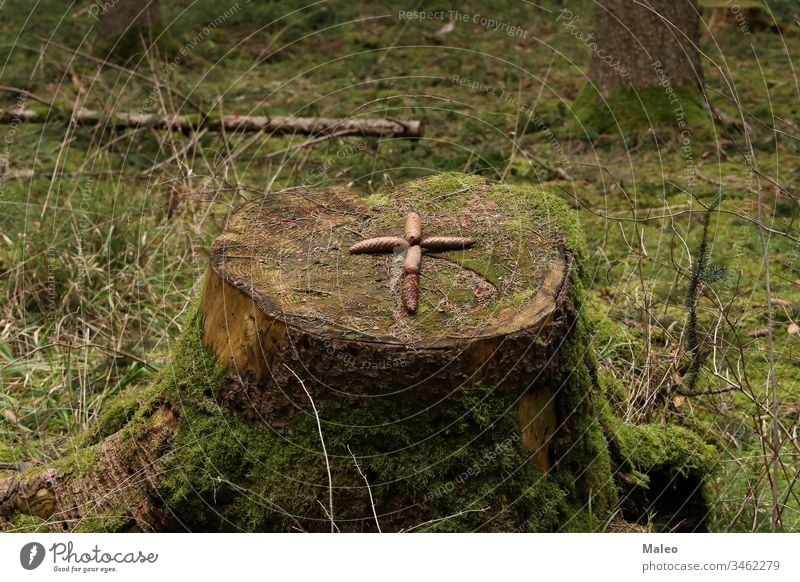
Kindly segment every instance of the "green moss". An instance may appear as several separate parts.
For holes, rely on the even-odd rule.
[[[77,446],[86,446],[97,443],[126,426],[143,404],[150,401],[155,394],[155,383],[147,386],[128,389],[118,394],[105,405],[102,412],[96,421],[83,433],[78,437]]]
[[[364,407],[324,411],[323,432],[330,462],[334,496],[334,518],[341,529],[372,529],[369,493],[378,508],[386,508],[396,504],[419,516],[419,523],[434,520],[420,529],[428,531],[513,530],[552,531],[578,511],[568,501],[565,480],[546,477],[530,462],[520,442],[514,394],[500,396],[485,386],[472,386],[451,403],[443,413],[428,414],[400,423],[375,423],[398,414],[398,399]],[[325,531],[330,527],[322,506],[327,507],[328,479],[315,420],[306,416],[279,431],[232,416],[216,408],[184,410],[181,433],[174,446],[181,453],[167,459],[161,493],[169,507],[201,529],[288,530],[301,523],[304,529]],[[349,452],[358,455],[361,470],[370,476],[369,491]],[[391,529],[393,520],[404,516],[382,515],[382,527]],[[213,497],[215,512],[209,512],[208,503]]]
[[[608,404],[604,404],[601,416],[606,433],[631,484],[645,490],[650,488],[652,474],[666,475],[668,483],[675,483],[678,477],[688,478],[700,484],[700,497],[708,508],[713,506],[712,478],[720,467],[719,455],[716,448],[709,442],[709,430],[695,420],[690,427],[673,424],[655,424],[633,425],[625,423],[615,416]],[[614,382],[606,376],[610,389]]]
[[[644,473],[667,469],[670,473],[685,476],[692,474],[704,477],[710,475],[717,466],[719,461],[715,448],[704,441],[694,432],[682,426],[649,424],[633,426],[614,420],[610,425],[614,439],[624,460],[635,470]]]
[[[629,136],[651,128],[674,129],[676,133],[687,131],[691,134],[700,134],[704,136],[709,132],[711,125],[710,115],[705,107],[701,93],[696,86],[687,84],[671,88],[673,92],[672,100],[664,87],[658,85],[639,89],[629,87],[616,89],[608,98],[603,98],[594,86],[588,84],[581,90],[572,107],[572,113],[575,122],[571,128],[571,132],[591,137],[606,134]]]
[[[5,531],[17,533],[45,533],[50,531],[47,522],[39,517],[22,514],[14,514],[10,520],[10,527],[5,528]]]
[[[97,468],[97,460],[98,458],[97,445],[92,446],[85,446],[74,450],[65,455],[54,463],[54,466],[60,470],[62,474],[66,476],[77,475],[83,475],[91,473]]]
[[[581,313],[583,292],[581,283],[576,273],[573,277],[573,292],[578,313],[572,333],[559,352],[560,365],[561,369],[570,371],[567,381],[561,390],[559,404],[561,415],[569,425],[573,442],[558,463],[563,465],[564,474],[572,476],[571,490],[573,497],[587,501],[590,495],[592,500],[591,521],[604,519],[615,507],[617,500],[617,492],[612,476],[611,460],[607,442],[599,418],[606,403],[596,375],[596,365],[589,341],[590,335],[584,317]],[[576,523],[581,530],[590,529],[588,506],[582,512],[585,521]]]
[[[453,193],[466,188],[468,189],[476,186],[485,181],[478,176],[465,174],[456,172],[445,172],[426,177],[424,180],[418,181],[418,188],[424,186],[426,192],[434,196],[439,196]]]
[[[173,351],[171,364],[159,372],[154,381],[155,392],[164,398],[176,400],[178,405],[196,405],[209,396],[212,389],[221,385],[226,376],[226,369],[219,364],[212,350],[202,342],[202,316],[200,308],[202,297],[198,297],[187,312],[185,328]]]
[[[364,202],[371,207],[375,207],[387,205],[389,202],[389,198],[386,194],[380,193],[375,193],[365,198]]]

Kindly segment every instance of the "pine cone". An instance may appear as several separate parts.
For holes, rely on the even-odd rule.
[[[415,313],[418,305],[419,285],[419,277],[418,273],[411,272],[413,273],[406,273],[404,277],[401,296],[403,305],[408,313]]]
[[[427,250],[436,251],[461,250],[472,247],[476,242],[475,238],[439,236],[441,237],[434,237],[426,238],[421,241],[421,246]]]
[[[395,248],[408,246],[406,241],[399,237],[386,236],[384,237],[377,237],[363,240],[350,247],[349,252],[353,254],[381,253],[392,252]]]
[[[421,247],[418,245],[413,245],[406,250],[406,255],[404,263],[404,273],[419,273],[421,261]]]
[[[415,212],[410,212],[407,216],[405,226],[405,239],[409,245],[415,245],[419,244],[422,235],[421,220],[420,216]]]

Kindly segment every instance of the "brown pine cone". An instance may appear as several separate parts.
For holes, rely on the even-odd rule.
[[[422,234],[421,219],[418,213],[414,212],[410,212],[407,216],[406,220],[404,237],[409,245],[414,245],[419,244]]]
[[[406,273],[403,280],[401,296],[403,305],[408,313],[415,313],[418,306],[419,284],[419,274],[414,272]]]
[[[426,238],[421,241],[421,246],[427,250],[436,251],[461,250],[472,247],[476,242],[475,238],[439,236],[441,237],[432,237]]]
[[[399,237],[386,236],[384,237],[377,237],[364,240],[357,243],[350,247],[349,252],[353,254],[380,253],[392,252],[395,248],[408,246],[406,241]]]
[[[418,245],[413,245],[407,249],[404,264],[404,273],[419,273],[421,261],[421,247]]]

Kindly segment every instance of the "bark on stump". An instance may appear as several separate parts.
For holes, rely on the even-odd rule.
[[[585,530],[600,527],[617,499],[612,471],[635,474],[641,483],[649,470],[674,471],[674,458],[692,457],[702,446],[693,440],[675,455],[658,456],[667,439],[654,427],[646,467],[637,461],[638,432],[611,420],[595,367],[582,310],[583,243],[571,212],[556,196],[535,189],[513,188],[458,173],[422,179],[365,199],[343,189],[292,188],[235,211],[214,246],[202,293],[189,314],[171,361],[150,386],[120,396],[76,445],[78,451],[48,466],[31,469],[0,482],[0,517],[5,529],[309,531],[536,531]],[[351,255],[349,245],[366,237],[402,234],[404,216],[413,209],[422,216],[423,236],[457,235],[477,238],[475,248],[423,255],[418,311],[411,316],[400,305],[403,254]],[[622,435],[613,469],[603,425]],[[701,480],[701,464],[676,469]]]

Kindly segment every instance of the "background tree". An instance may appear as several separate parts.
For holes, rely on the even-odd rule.
[[[708,117],[702,92],[703,77],[698,46],[700,15],[696,0],[597,0],[595,14],[595,33],[583,37],[592,54],[588,75],[589,82],[579,95],[574,107],[577,118],[589,133],[611,133],[619,131],[634,131],[654,126],[672,126],[679,130],[702,126]],[[574,35],[580,24],[579,18],[561,19]]]
[[[128,57],[146,48],[158,35],[161,25],[161,7],[160,0],[115,0],[117,1],[101,4],[93,14],[98,20],[97,28],[101,38],[100,47],[107,52],[124,57]]]

